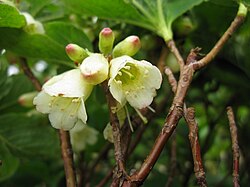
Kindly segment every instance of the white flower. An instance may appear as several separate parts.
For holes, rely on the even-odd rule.
[[[39,33],[40,34],[44,34],[45,32],[44,28],[41,22],[35,20],[30,14],[26,12],[22,12],[22,15],[25,17],[26,21],[26,26],[24,28],[25,31],[31,34]]]
[[[90,127],[84,124],[79,120],[76,124],[74,128],[70,130],[70,137],[72,146],[74,151],[77,152],[83,151],[85,149],[86,145],[92,145],[96,143],[98,138],[98,131],[93,128]]]
[[[156,94],[156,89],[159,89],[162,81],[162,76],[160,72],[157,67],[146,61],[142,60],[143,61],[138,61],[128,56],[120,56],[122,57],[114,58],[110,63],[110,79],[108,83],[109,85],[110,91],[113,97],[123,106],[127,102],[133,107],[139,109],[149,106],[152,102],[153,98]]]
[[[53,127],[57,129],[69,130],[73,128],[79,119],[85,124],[87,120],[87,116],[85,108],[84,102],[90,94],[92,90],[93,86],[86,83],[83,78],[79,69],[75,69],[66,72],[62,74],[55,76],[43,85],[42,90],[38,95],[34,98],[33,103],[38,111],[42,113],[49,114],[49,119]]]
[[[80,66],[80,69],[85,81],[91,84],[96,85],[102,82],[108,78],[109,65],[107,60],[102,54],[94,53],[89,56],[90,57],[85,58]]]

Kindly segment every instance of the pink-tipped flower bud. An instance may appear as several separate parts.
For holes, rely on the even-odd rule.
[[[36,92],[30,92],[22,94],[18,99],[18,103],[22,106],[26,107],[30,107],[34,106],[33,104],[33,100],[35,97],[36,95],[37,97],[38,92],[34,91]]]
[[[115,46],[113,52],[113,58],[125,55],[132,56],[136,54],[139,50],[141,47],[141,45],[139,37],[133,35],[126,38]]]
[[[86,50],[79,46],[75,44],[68,44],[65,49],[67,54],[69,58],[75,62],[81,63],[79,62],[82,62],[87,56],[88,58],[88,52]]]
[[[106,28],[102,29],[102,30],[99,35],[99,48],[100,52],[104,54],[105,55],[110,54],[112,50],[115,37],[115,36],[113,32],[110,28]]]
[[[91,54],[90,56],[83,60],[82,64],[80,65],[80,69],[85,81],[90,84],[96,85],[102,82],[108,78],[109,66],[109,64],[106,58],[101,54],[95,53],[96,54]]]

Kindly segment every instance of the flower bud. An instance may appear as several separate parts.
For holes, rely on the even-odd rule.
[[[102,29],[102,30],[99,35],[99,48],[100,52],[104,54],[105,55],[110,54],[112,50],[115,37],[113,31],[109,28],[106,28]]]
[[[34,106],[33,104],[33,100],[37,94],[39,92],[34,91],[36,92],[30,92],[22,94],[18,99],[18,103],[22,106],[26,107],[30,107]]]
[[[109,66],[108,62],[105,57],[101,54],[95,53],[97,54],[91,54],[90,56],[83,60],[82,64],[80,65],[80,69],[83,76],[86,82],[90,84],[96,85],[102,82],[107,79],[109,70]]]
[[[87,56],[88,58],[88,54],[87,51],[82,48],[79,46],[75,44],[68,44],[65,49],[67,54],[69,58],[75,62],[79,62],[79,63],[83,61]]]
[[[30,34],[36,34],[34,33],[44,34],[45,32],[44,28],[41,22],[35,20],[29,13],[24,12],[21,14],[25,17],[26,21],[26,27],[25,25],[24,30]]]
[[[141,47],[141,45],[139,37],[135,36],[129,36],[115,46],[113,52],[113,58],[125,55],[132,56],[136,54],[139,50]]]

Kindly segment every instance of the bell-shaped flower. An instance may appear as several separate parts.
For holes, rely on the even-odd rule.
[[[101,54],[97,53],[94,53],[89,56],[90,57],[85,58],[80,66],[80,69],[83,76],[86,82],[87,82],[90,84],[96,85],[102,82],[108,78],[109,66],[109,64],[106,58]]]
[[[76,124],[74,128],[69,131],[70,133],[70,138],[73,150],[74,150],[74,152],[78,153],[82,151],[86,148],[87,145],[93,145],[97,142],[98,138],[98,131],[93,128],[86,125],[87,124],[81,124],[83,123],[79,120]]]
[[[33,18],[30,14],[26,12],[22,12],[22,14],[25,18],[26,22],[26,27],[25,25],[24,30],[30,34],[36,34],[36,33],[40,34],[44,34],[45,32],[44,28],[41,22],[38,21]]]
[[[125,105],[126,101],[133,107],[137,109],[141,109],[146,107],[150,105],[153,99],[156,94],[156,89],[160,88],[162,80],[162,76],[158,68],[150,63],[144,60],[140,61],[135,60],[128,56],[122,56],[117,58],[112,59],[110,63],[110,79],[108,83],[110,91],[112,95],[122,106]]]
[[[90,94],[92,90],[93,86],[85,82],[81,74],[80,69],[75,69],[66,72],[62,74],[55,76],[45,83],[42,88],[42,91],[34,98],[33,103],[38,111],[45,114],[49,114],[49,119],[53,127],[57,129],[69,130],[74,127],[78,120],[80,120],[85,124],[87,120],[87,116],[85,108],[84,102]]]

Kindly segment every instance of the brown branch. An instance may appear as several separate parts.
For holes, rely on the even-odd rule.
[[[106,186],[106,184],[112,176],[113,174],[113,172],[114,168],[112,168],[107,174],[96,186],[97,187],[103,187],[105,184]]]
[[[237,15],[233,21],[230,26],[222,36],[212,49],[205,57],[198,61],[194,63],[193,64],[194,69],[197,70],[205,66],[209,63],[210,63],[223,47],[227,41],[237,29],[241,26],[245,19],[245,16],[239,15]]]
[[[191,66],[184,66],[182,72],[181,70],[180,80],[177,89],[176,95],[175,95],[173,103],[168,114],[164,125],[161,132],[156,140],[152,150],[151,151],[147,158],[142,165],[138,172],[132,175],[131,178],[131,183],[136,183],[137,185],[141,185],[149,174],[160,155],[160,154],[169,138],[172,134],[179,120],[182,116],[182,111],[184,99],[186,95],[189,86],[191,82],[192,78],[194,72]]]
[[[65,131],[60,129],[59,132],[60,142],[61,148],[61,152],[64,163],[65,174],[66,176],[66,181],[67,187],[76,187],[76,177],[74,169],[73,157],[73,153],[70,142],[70,138],[69,131]]]
[[[94,171],[99,162],[108,154],[108,152],[110,149],[112,145],[112,144],[108,142],[102,149],[98,155],[98,156],[93,162],[89,168],[85,178],[86,183],[88,183],[90,179],[91,178]]]
[[[166,63],[166,59],[168,54],[168,49],[164,46],[161,51],[159,59],[157,65],[157,67],[160,71],[162,74],[164,72],[164,68]]]
[[[113,172],[115,172],[113,183],[112,185],[115,186],[119,185],[122,179],[127,176],[125,169],[125,163],[124,151],[123,147],[125,147],[128,145],[124,145],[121,140],[122,138],[121,129],[118,118],[117,119],[116,111],[113,110],[117,107],[117,102],[113,97],[108,88],[108,84],[106,80],[102,85],[106,95],[106,99],[108,104],[110,121],[112,128],[114,143],[114,153],[117,166],[117,170]]]
[[[180,54],[180,53],[175,44],[174,40],[170,40],[166,43],[171,52],[173,53],[176,58],[178,63],[180,67],[180,70],[182,70],[185,64],[183,59],[181,55]]]
[[[65,174],[66,176],[67,187],[76,187],[76,177],[74,169],[73,159],[73,155],[71,146],[69,132],[67,131],[59,130],[58,132],[59,134],[61,146],[61,152],[64,163]],[[26,76],[30,79],[34,86],[37,91],[41,91],[42,87],[40,82],[39,81],[34,75],[30,68],[29,67],[25,58],[21,57],[20,56],[20,61],[21,67]]]
[[[174,132],[172,136],[171,152],[170,166],[170,170],[169,174],[170,173],[166,184],[165,187],[170,187],[172,185],[174,178],[176,170],[176,160],[177,162],[176,155],[176,132]]]
[[[165,70],[165,74],[167,75],[169,84],[171,85],[172,91],[174,94],[176,92],[177,86],[177,82],[170,68],[166,67]]]
[[[239,160],[240,156],[239,149],[238,141],[237,128],[235,121],[234,113],[233,112],[232,107],[228,106],[230,107],[227,107],[227,112],[230,128],[231,137],[232,141],[232,145],[233,159],[233,172],[232,177],[233,175],[233,186],[235,187],[239,187]]]
[[[195,112],[194,108],[187,108],[187,110],[185,112],[185,119],[188,125],[189,129],[189,139],[192,151],[194,167],[194,171],[197,181],[198,185],[201,187],[207,187],[207,185],[205,173],[203,167],[200,149],[200,146],[198,136],[198,127],[197,123],[195,119]]]
[[[37,91],[41,91],[42,86],[38,79],[35,77],[33,73],[29,67],[27,63],[27,60],[25,58],[21,57],[20,58],[20,64],[22,69],[25,74],[31,81]]]

